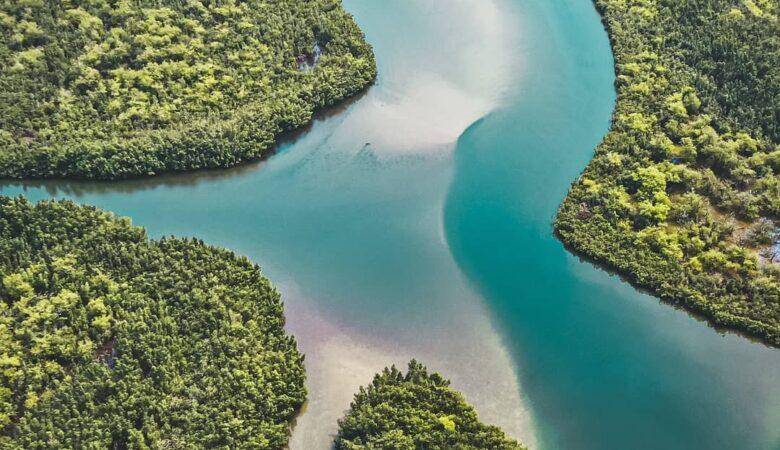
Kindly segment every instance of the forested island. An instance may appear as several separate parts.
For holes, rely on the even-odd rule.
[[[144,230],[101,210],[64,201],[43,201],[34,205],[22,198],[0,197],[0,419],[0,448],[282,448],[288,442],[289,426],[305,399],[303,356],[298,352],[295,340],[284,332],[283,306],[278,293],[262,275],[258,267],[245,258],[192,239],[148,239]]]
[[[16,0],[0,2],[0,176],[15,178],[70,177],[96,179],[117,179],[204,168],[226,167],[267,155],[280,133],[300,127],[310,121],[314,112],[362,91],[377,77],[373,53],[352,17],[342,8],[340,0],[228,0],[216,2],[204,0],[67,0]]]
[[[776,0],[644,0],[635,2],[595,0],[610,36],[616,60],[618,98],[612,127],[579,180],[572,187],[557,216],[554,229],[566,245],[578,253],[614,268],[638,286],[647,288],[664,299],[706,316],[712,323],[748,333],[776,346],[780,345],[780,159],[780,9]]]
[[[412,359],[405,374],[394,367],[386,368],[375,376],[371,384],[366,387],[361,387],[345,417],[339,421],[339,432],[335,442],[337,450],[397,449],[402,450],[427,449],[490,449],[523,450],[522,446],[508,437],[498,427],[486,425],[480,422],[474,409],[466,403],[461,394],[449,387],[450,382],[437,373],[431,373],[419,362]]]

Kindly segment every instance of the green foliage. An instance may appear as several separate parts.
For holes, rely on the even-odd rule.
[[[376,76],[374,57],[359,28],[336,0],[46,0],[36,1],[0,0],[0,177],[68,177],[112,179],[199,168],[225,167],[267,155],[278,134],[310,122],[314,111],[333,104],[366,88]]]
[[[650,289],[663,298],[704,314],[715,324],[735,328],[780,346],[780,270],[777,266],[777,231],[780,218],[780,40],[780,8],[775,0],[596,0],[611,38],[616,61],[618,99],[612,127],[580,179],[572,187],[556,218],[556,232],[570,248],[619,270],[636,284]]]
[[[195,240],[167,238],[157,241],[148,240],[143,230],[97,209],[66,202],[43,202],[33,205],[22,199],[0,198],[0,448],[282,448],[288,441],[288,426],[305,399],[303,359],[293,338],[284,333],[283,305],[278,294],[251,261]]]
[[[481,423],[472,407],[468,405],[461,395],[449,387],[449,382],[436,373],[429,374],[424,366],[413,360],[409,364],[407,373],[403,374],[394,367],[386,368],[374,377],[372,384],[357,393],[346,416],[338,422],[340,427],[335,447],[340,450],[375,449],[411,450],[418,449],[524,449],[518,443],[506,437],[499,428]]]

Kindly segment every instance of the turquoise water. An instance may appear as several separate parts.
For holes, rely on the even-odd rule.
[[[310,402],[295,428],[292,448],[325,448],[352,393],[382,366],[415,356],[451,377],[487,421],[499,424],[538,449],[780,449],[780,352],[732,334],[721,334],[696,319],[635,290],[613,276],[567,253],[551,234],[551,222],[558,204],[606,131],[614,101],[612,61],[606,36],[589,0],[389,0],[349,0],[344,3],[357,18],[377,52],[381,76],[376,88],[282,145],[277,155],[264,162],[226,171],[190,174],[110,184],[61,182],[5,183],[2,194],[70,198],[127,215],[154,235],[193,235],[245,254],[259,263],[285,296],[289,326],[307,355]]]
[[[456,153],[456,173],[446,206],[447,235],[457,261],[490,304],[492,313],[521,369],[521,384],[531,398],[544,448],[633,449],[769,449],[780,448],[780,353],[734,335],[720,335],[704,323],[629,287],[618,279],[567,253],[551,233],[550,223],[570,181],[577,175],[591,155],[586,149],[596,144],[606,129],[612,95],[607,86],[605,40],[572,4],[581,2],[550,2],[570,5],[525,5],[525,31],[550,38],[527,47],[526,58],[539,64],[516,94],[516,101],[476,124],[461,137]],[[546,15],[548,22],[533,20]]]

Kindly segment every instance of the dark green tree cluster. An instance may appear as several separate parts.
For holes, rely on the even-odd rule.
[[[372,83],[377,73],[372,51],[351,16],[344,11],[339,0],[0,0],[0,177],[68,177],[114,179],[201,168],[226,167],[267,155],[279,133],[299,127],[311,120],[313,112],[357,93]]]
[[[619,270],[634,283],[706,316],[715,324],[746,332],[780,346],[780,234],[777,227],[780,216],[780,11],[777,0],[595,0],[610,34],[616,61],[618,99],[612,127],[579,180],[574,183],[556,218],[556,232],[571,249]]]
[[[437,373],[428,373],[424,366],[413,360],[409,364],[407,373],[403,374],[393,366],[376,375],[372,383],[357,393],[346,416],[339,421],[339,432],[335,442],[338,450],[371,450],[388,449],[399,450],[492,449],[523,450],[522,446],[507,437],[499,428],[481,423],[472,407],[466,403],[461,394],[449,387],[450,382]]]
[[[0,448],[281,448],[287,443],[290,423],[305,399],[303,358],[294,339],[284,332],[283,306],[278,294],[251,261],[193,239],[148,240],[143,230],[100,210],[63,201],[46,201],[34,205],[21,198],[0,197]]]

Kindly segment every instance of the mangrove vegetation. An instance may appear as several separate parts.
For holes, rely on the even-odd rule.
[[[431,373],[419,362],[412,359],[405,374],[394,367],[386,368],[375,376],[371,384],[361,388],[356,395],[346,416],[339,421],[339,431],[335,443],[338,450],[396,449],[401,450],[487,449],[524,450],[522,446],[508,437],[498,427],[486,425],[480,422],[474,409],[466,403],[462,395],[450,387],[450,382],[437,373]]]
[[[0,176],[18,178],[70,177],[100,179],[115,179],[202,168],[226,167],[267,155],[280,133],[309,123],[314,112],[360,92],[376,78],[374,54],[354,21],[337,0],[0,0]]]
[[[780,216],[780,8],[776,0],[595,0],[609,32],[615,56],[618,98],[612,127],[581,177],[574,183],[556,218],[555,229],[566,245],[577,252],[615,269],[638,285],[707,317],[712,323],[751,334],[780,346],[780,234],[777,227]]]
[[[253,263],[226,250],[210,247],[195,239],[148,239],[144,230],[101,210],[64,201],[43,201],[34,205],[22,198],[0,197],[0,447],[14,449],[61,448],[282,448],[288,441],[289,425],[305,399],[303,356],[298,352],[295,340],[284,332],[283,306],[279,295]]]

